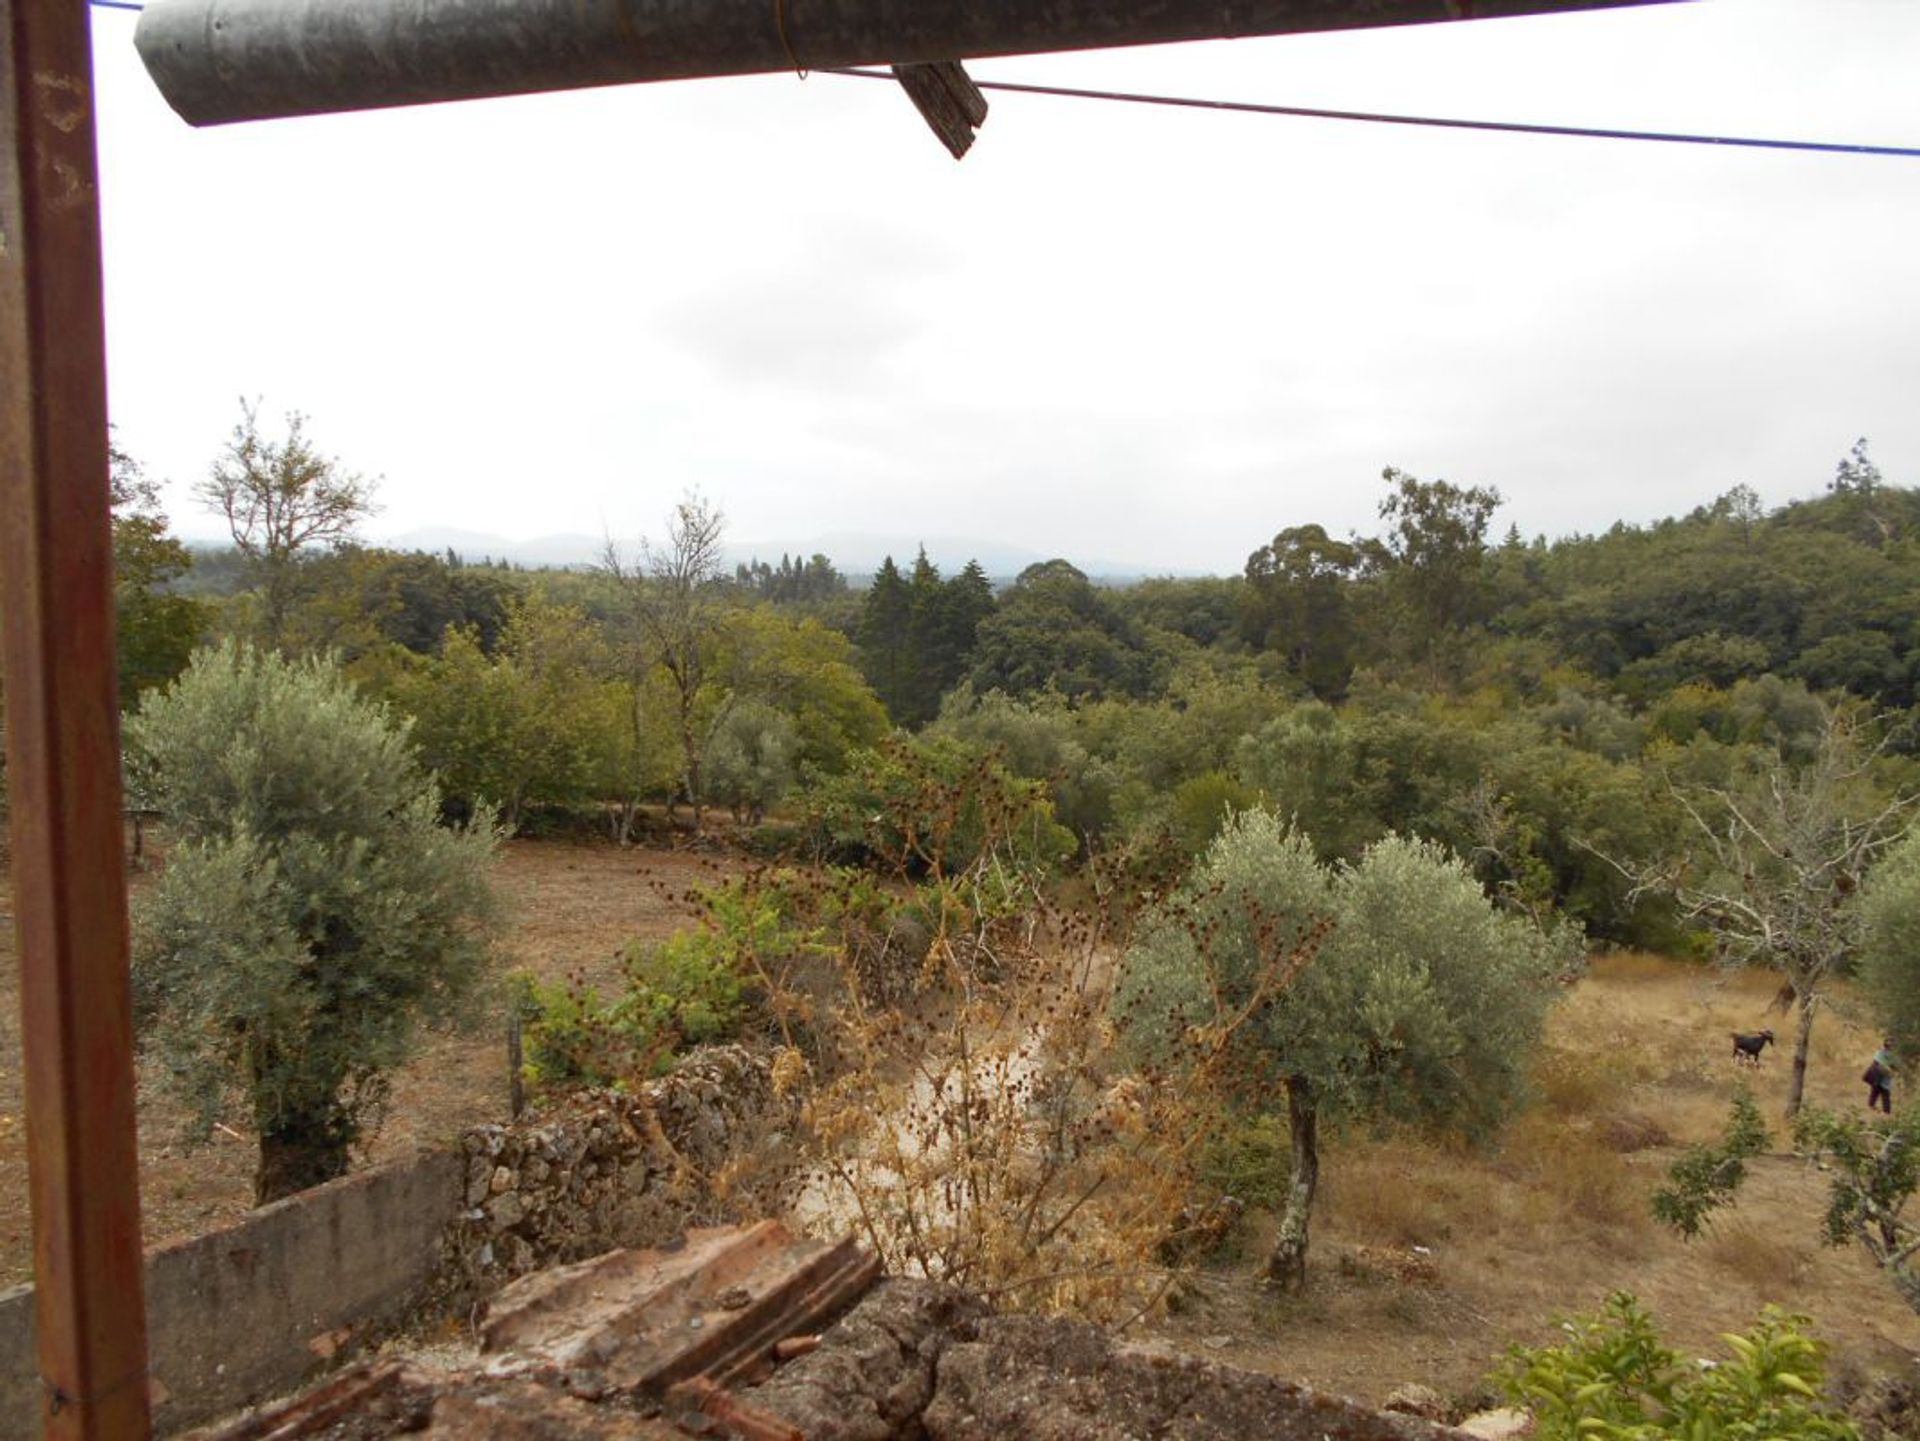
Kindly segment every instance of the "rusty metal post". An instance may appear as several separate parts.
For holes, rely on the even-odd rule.
[[[51,1441],[145,1437],[150,1429],[134,1100],[108,480],[102,285],[88,7],[79,0],[0,0],[0,583],[15,895],[44,1435]]]

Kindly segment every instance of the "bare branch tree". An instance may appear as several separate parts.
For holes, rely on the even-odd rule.
[[[1889,744],[1889,734],[1870,745],[1855,720],[1830,709],[1817,753],[1797,771],[1779,762],[1741,787],[1673,787],[1673,795],[1690,821],[1691,841],[1684,854],[1657,865],[1642,866],[1597,852],[1633,883],[1632,897],[1662,892],[1673,897],[1683,918],[1707,926],[1728,963],[1770,969],[1782,975],[1782,1003],[1799,1011],[1786,1114],[1796,1116],[1803,1102],[1812,1025],[1832,977],[1853,957],[1861,938],[1861,911],[1849,903],[1873,862],[1904,835],[1920,799],[1920,792],[1885,795],[1873,780],[1873,764]]]
[[[262,596],[262,629],[268,645],[279,645],[296,584],[295,567],[303,552],[316,548],[335,548],[352,539],[359,521],[375,511],[374,482],[358,474],[341,470],[338,461],[319,452],[305,436],[306,417],[297,411],[288,415],[286,438],[278,441],[260,435],[258,403],[241,400],[242,415],[224,449],[194,493],[206,507],[224,517],[237,550],[251,563]]]
[[[731,695],[712,696],[725,624],[725,602],[716,585],[722,576],[723,513],[695,491],[679,500],[669,518],[665,543],[658,547],[642,540],[640,564],[629,562],[611,539],[605,547],[600,568],[623,594],[628,626],[636,727],[644,724],[642,693],[646,676],[657,671],[667,679],[673,700],[675,730],[681,753],[680,790],[692,808],[694,830],[702,828],[705,806],[702,763],[707,738],[730,704]],[[669,797],[670,816],[677,798]]]

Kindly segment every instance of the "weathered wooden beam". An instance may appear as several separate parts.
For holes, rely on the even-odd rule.
[[[119,758],[100,251],[88,10],[75,0],[0,0],[0,610],[6,694],[16,944],[21,966],[22,1034],[44,1435],[52,1441],[146,1437],[149,1423]]]
[[[956,160],[962,158],[972,145],[978,127],[984,123],[989,109],[987,100],[957,60],[893,66],[894,75],[923,118]]]
[[[1072,0],[568,0],[150,0],[135,32],[138,49],[169,104],[194,125],[659,80],[876,64],[909,64],[1005,55],[1597,9],[1666,0],[1479,0],[1467,11],[1455,0]]]

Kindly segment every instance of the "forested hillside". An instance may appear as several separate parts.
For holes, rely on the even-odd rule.
[[[1155,849],[1171,867],[1205,846],[1230,810],[1264,802],[1295,821],[1325,858],[1349,858],[1391,831],[1439,840],[1466,858],[1510,908],[1568,915],[1597,939],[1674,948],[1694,944],[1670,897],[1634,885],[1635,872],[1684,847],[1686,787],[1719,786],[1815,755],[1836,715],[1865,725],[1882,785],[1911,780],[1920,649],[1920,491],[1886,483],[1860,442],[1815,497],[1768,512],[1741,486],[1679,518],[1554,539],[1500,532],[1497,493],[1387,470],[1374,534],[1337,537],[1304,516],[1251,543],[1243,575],[1101,587],[1063,559],[994,582],[975,564],[945,576],[924,555],[889,562],[857,589],[822,555],[721,566],[722,513],[700,496],[681,503],[663,534],[591,571],[536,571],[365,547],[352,538],[366,501],[300,433],[263,438],[247,416],[202,499],[292,484],[291,501],[323,514],[295,543],[235,526],[236,548],[187,563],[132,461],[120,462],[123,658],[128,703],[177,673],[194,641],[234,635],[298,654],[333,653],[360,687],[412,719],[412,740],[458,814],[487,803],[516,828],[584,818],[625,839],[656,806],[697,825],[710,807],[789,822],[782,844],[845,847],[844,825],[904,754],[949,769],[986,755],[1011,778],[1040,783],[1077,852]]]

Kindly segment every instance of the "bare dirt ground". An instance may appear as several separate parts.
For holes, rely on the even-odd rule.
[[[1815,1234],[1827,1177],[1789,1156],[1778,1118],[1790,1057],[1770,1049],[1753,1083],[1776,1133],[1775,1152],[1756,1163],[1744,1199],[1709,1238],[1688,1246],[1655,1228],[1646,1199],[1682,1146],[1717,1134],[1735,1081],[1728,1032],[1791,1025],[1768,1011],[1772,982],[1645,957],[1602,960],[1557,1011],[1538,1078],[1543,1099],[1492,1146],[1476,1150],[1404,1138],[1340,1137],[1327,1147],[1309,1293],[1295,1300],[1271,1297],[1256,1278],[1271,1219],[1252,1214],[1238,1252],[1204,1272],[1178,1312],[1135,1329],[1142,1338],[1378,1402],[1400,1381],[1421,1381],[1450,1396],[1470,1396],[1510,1340],[1546,1341],[1551,1315],[1596,1307],[1610,1289],[1631,1289],[1652,1307],[1675,1345],[1711,1355],[1719,1332],[1744,1328],[1769,1300],[1813,1314],[1841,1369],[1920,1375],[1920,1321],[1854,1251],[1826,1251]],[[686,890],[723,874],[715,860],[678,852],[517,841],[504,850],[499,878],[513,908],[502,967],[609,982],[617,949],[634,936],[658,938],[691,921]],[[220,1133],[211,1146],[188,1151],[178,1143],[177,1114],[150,1093],[141,1105],[143,1207],[150,1243],[193,1234],[240,1216],[251,1201],[251,1140]],[[507,1110],[503,1038],[492,1032],[436,1037],[396,1083],[392,1116],[369,1154],[376,1161],[438,1142]],[[18,1061],[17,977],[10,923],[0,921],[0,1285],[28,1277],[30,1266]],[[1817,1024],[1809,1096],[1818,1104],[1853,1107],[1865,1101],[1857,1076],[1876,1040],[1843,996]],[[0,914],[11,914],[11,894],[0,876]]]

